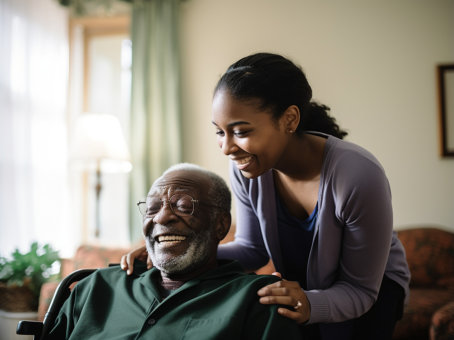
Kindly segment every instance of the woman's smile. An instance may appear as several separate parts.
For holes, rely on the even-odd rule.
[[[254,157],[251,155],[244,157],[230,157],[230,158],[236,165],[239,170],[243,170],[247,168],[253,160]]]

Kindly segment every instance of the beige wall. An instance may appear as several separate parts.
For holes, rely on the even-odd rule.
[[[435,70],[436,63],[454,62],[454,0],[342,0],[189,0],[182,3],[182,40],[183,98],[185,161],[194,162],[213,170],[227,178],[228,160],[218,149],[210,117],[212,91],[218,78],[232,62],[245,55],[259,51],[270,51],[286,55],[302,66],[313,88],[314,98],[331,107],[333,114],[341,125],[350,132],[348,139],[365,147],[375,154],[384,166],[392,187],[396,230],[414,224],[431,223],[441,225],[454,230],[454,159],[443,159],[439,157]]]

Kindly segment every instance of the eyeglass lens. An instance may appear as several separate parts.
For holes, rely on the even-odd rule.
[[[167,200],[163,200],[157,197],[147,197],[147,201],[139,203],[139,209],[143,216],[147,215],[148,216],[157,214],[159,212],[166,202],[170,205],[171,210],[177,215],[182,216],[188,216],[193,214],[194,208],[194,201],[192,197],[186,194],[174,194]]]

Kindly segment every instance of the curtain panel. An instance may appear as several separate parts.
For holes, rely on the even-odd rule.
[[[61,249],[61,256],[69,255],[67,250],[75,249],[78,241],[76,231],[73,227],[67,173],[67,139],[66,106],[68,63],[68,13],[53,0],[0,0],[0,7],[0,126],[0,255],[7,256],[16,248],[23,250],[29,249],[31,242],[49,243],[56,249]]]
[[[180,0],[154,0],[150,1],[132,1],[131,37],[132,41],[132,78],[131,101],[130,143],[133,167],[130,186],[130,200],[131,204],[130,225],[131,242],[139,241],[142,237],[141,231],[142,220],[137,208],[136,202],[145,198],[152,183],[167,168],[171,165],[180,162],[182,158],[180,94],[179,32],[179,8]]]

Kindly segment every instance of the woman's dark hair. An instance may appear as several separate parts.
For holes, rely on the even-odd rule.
[[[259,100],[261,110],[270,109],[276,122],[289,106],[295,105],[299,108],[301,117],[296,133],[301,136],[305,131],[319,131],[340,138],[346,137],[347,133],[340,128],[333,117],[328,114],[330,108],[312,101],[312,90],[301,68],[297,66],[291,61],[280,55],[268,53],[258,53],[243,58],[231,65],[219,81],[215,89],[215,94],[220,90],[227,90],[236,100],[249,100],[254,99]]]

